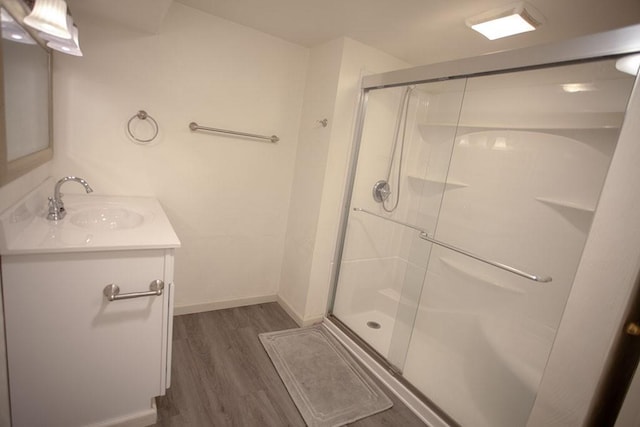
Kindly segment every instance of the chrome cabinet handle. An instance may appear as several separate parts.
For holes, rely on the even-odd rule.
[[[143,292],[135,292],[123,294],[119,294],[120,290],[119,286],[112,284],[107,285],[103,290],[103,294],[107,299],[109,301],[128,299],[141,297],[152,296],[158,296],[162,295],[164,287],[164,281],[157,279],[151,282],[149,286],[149,291]]]

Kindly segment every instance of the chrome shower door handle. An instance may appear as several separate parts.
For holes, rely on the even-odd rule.
[[[525,278],[533,281],[545,283],[553,281],[550,276],[542,275],[535,275],[502,263],[486,259],[478,255],[437,240],[429,236],[427,232],[423,231],[419,233],[419,238],[430,242],[453,251],[469,257],[484,263],[501,269]]]
[[[109,302],[119,300],[136,298],[150,296],[158,296],[162,295],[164,287],[164,281],[157,279],[151,282],[149,286],[149,291],[128,293],[124,294],[120,294],[120,288],[114,284],[110,284],[106,286],[103,290],[103,294]]]

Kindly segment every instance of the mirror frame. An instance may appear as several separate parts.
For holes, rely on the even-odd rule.
[[[53,158],[53,87],[52,71],[53,57],[51,49],[47,47],[44,40],[39,37],[36,31],[24,25],[23,20],[30,12],[29,8],[22,0],[0,0],[0,7],[4,8],[31,36],[45,52],[48,58],[48,96],[47,105],[49,125],[49,142],[47,147],[43,149],[7,162],[7,150],[5,105],[4,88],[4,59],[2,51],[2,43],[0,43],[0,187],[1,187],[41,165],[49,161]]]

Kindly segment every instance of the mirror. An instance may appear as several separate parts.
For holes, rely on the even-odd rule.
[[[20,24],[29,11],[28,7],[19,0],[0,0],[0,11],[2,19],[0,57],[2,89],[0,99],[2,107],[0,117],[0,187],[51,159],[53,152],[52,146],[51,69],[51,53],[33,31],[24,27]]]

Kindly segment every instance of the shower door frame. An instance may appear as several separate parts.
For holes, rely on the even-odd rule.
[[[353,190],[369,91],[377,89],[513,72],[606,59],[631,54],[640,54],[640,24],[555,43],[440,63],[365,76],[361,82],[352,146],[332,267],[330,290],[327,305],[327,319],[340,328],[345,326],[332,314],[337,289],[349,215],[349,208]],[[613,350],[610,338],[618,333],[627,306],[616,300],[619,305],[602,324],[594,325],[599,334],[602,352],[582,360],[582,373],[589,377],[588,386],[583,387],[577,398],[565,396],[575,394],[575,390],[562,390],[571,384],[570,372],[564,374],[564,378],[550,378],[545,369],[528,425],[562,426],[577,420],[584,422],[589,417],[609,355]],[[640,163],[640,149],[635,153],[630,146],[640,133],[640,126],[625,118],[609,172],[619,166],[622,174],[635,175],[640,179],[640,173],[633,170],[633,159],[619,159],[618,149],[622,142]],[[609,298],[613,300],[633,293],[640,264],[640,249],[632,251],[637,261],[622,262],[611,271],[617,279],[617,293]],[[602,241],[602,236],[591,237],[592,232],[615,232],[614,227],[604,225],[598,229],[599,203],[574,282],[595,269],[583,263],[591,253],[605,252],[595,246]],[[558,334],[571,327],[589,320],[588,304],[576,301],[566,309],[558,329]],[[557,349],[554,343],[547,367],[558,367],[555,376],[562,375],[563,367],[571,357],[571,345]],[[637,76],[625,116],[640,116],[640,89]],[[593,343],[593,335],[586,331],[582,336],[570,335],[578,343]],[[392,372],[391,377],[414,393],[416,389]],[[640,208],[640,196],[630,197],[623,202]],[[385,363],[380,356],[365,348],[365,353],[377,363]],[[620,236],[629,249],[633,248],[632,236]],[[602,195],[614,184],[608,173]],[[435,409],[436,416],[446,419],[446,415]],[[627,225],[640,227],[640,219]],[[572,290],[566,305],[572,304]],[[428,397],[424,403],[432,410]],[[609,212],[617,206],[607,206]],[[419,400],[425,400],[418,391]]]

